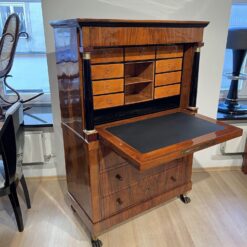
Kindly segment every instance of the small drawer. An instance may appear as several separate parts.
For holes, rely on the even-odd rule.
[[[131,61],[146,60],[150,60],[155,59],[155,48],[153,47],[128,47],[130,48],[125,48],[125,61]]]
[[[183,57],[183,46],[179,45],[173,45],[171,46],[158,46],[157,49],[156,58],[159,59],[166,58]]]
[[[156,73],[159,73],[172,71],[181,70],[182,68],[182,58],[178,58],[176,59],[172,59],[160,60],[156,61]]]
[[[104,79],[117,78],[123,77],[123,74],[124,68],[123,64],[107,64],[103,65],[92,65],[91,68],[92,80]]]
[[[123,48],[105,48],[103,49],[95,49],[91,54],[91,64],[104,63],[118,62],[122,62],[123,60]]]
[[[165,170],[159,172],[154,175],[146,177],[142,179],[137,183],[132,186],[125,189],[119,191],[109,196],[104,197],[102,200],[102,211],[103,217],[107,217],[138,203],[145,201],[161,194],[167,191],[174,189],[179,186],[185,183],[185,166],[180,163],[179,164],[169,169]]]
[[[155,88],[155,99],[168,97],[178,95],[180,94],[180,84],[173,84],[175,85],[171,85],[158,87]]]
[[[124,104],[124,94],[122,93],[117,93],[115,94],[103,95],[99,96],[95,96],[93,97],[94,103],[94,109],[99,109],[112,107],[119,106]]]
[[[107,80],[93,81],[93,95],[108,94],[110,93],[123,92],[124,88],[124,80],[122,79],[110,79],[112,80]]]
[[[181,76],[182,72],[180,71],[176,72],[173,72],[158,74],[155,75],[155,86],[161,86],[170,84],[179,83],[181,82]]]

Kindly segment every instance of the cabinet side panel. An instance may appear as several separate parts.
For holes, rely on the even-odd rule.
[[[83,139],[77,134],[69,128],[62,124],[64,143],[65,158],[67,179],[68,190],[71,195],[89,217],[92,218],[91,191],[89,167],[89,161],[87,145]]]
[[[79,54],[79,50],[77,29],[73,27],[74,28],[55,28],[54,30],[55,40],[56,56],[57,72],[59,92],[61,114],[62,122],[66,123],[70,122],[80,122],[83,129],[82,101],[82,86],[81,84],[82,80],[81,59]]]

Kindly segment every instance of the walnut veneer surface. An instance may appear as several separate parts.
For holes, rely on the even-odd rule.
[[[71,204],[85,224],[94,238],[113,226],[173,198],[189,191],[192,186],[191,179],[192,161],[194,152],[241,135],[241,130],[187,110],[191,94],[191,89],[196,78],[193,78],[194,58],[197,48],[202,46],[204,28],[209,22],[171,21],[137,21],[119,20],[74,19],[50,23],[54,29],[59,90],[68,190]],[[169,114],[183,114],[192,119],[204,122],[215,127],[206,133],[199,132],[195,135],[181,140],[173,133],[175,141],[167,145],[163,144],[145,153],[140,152],[123,138],[107,131],[111,128],[144,120],[150,121]],[[147,124],[143,131],[150,132],[155,125]],[[182,131],[193,131],[193,125],[189,125]],[[164,126],[169,133],[169,124]],[[170,126],[175,125],[177,121],[172,121]]]

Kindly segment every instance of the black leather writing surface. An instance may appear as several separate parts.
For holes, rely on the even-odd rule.
[[[173,114],[142,120],[135,122],[107,128],[108,131],[122,140],[140,152],[145,153],[184,141],[188,140],[207,134],[224,129],[224,127],[198,118],[194,116],[179,112]]]

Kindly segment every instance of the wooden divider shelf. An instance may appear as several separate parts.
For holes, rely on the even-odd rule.
[[[149,100],[152,100],[153,91],[154,75],[154,65],[152,61],[147,61],[149,62],[138,62],[126,63],[124,68],[125,84],[125,104],[128,104],[141,102]]]

